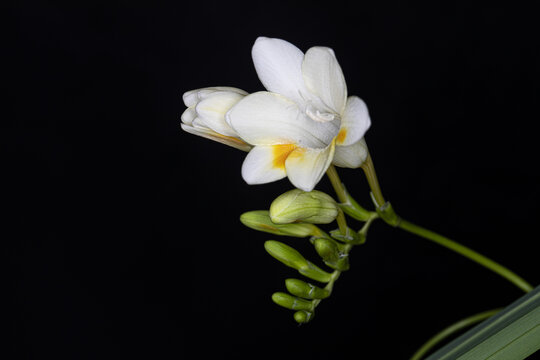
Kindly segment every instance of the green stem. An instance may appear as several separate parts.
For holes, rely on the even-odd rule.
[[[499,308],[476,314],[461,320],[449,326],[438,333],[428,340],[422,347],[418,349],[410,359],[411,360],[419,360],[435,346],[442,341],[453,334],[463,329],[473,325],[482,321],[494,315],[503,309]]]
[[[380,187],[372,159],[369,153],[361,167],[363,169],[372,192],[374,199],[377,203],[377,207],[380,207],[385,204],[385,201],[381,191]]]
[[[334,166],[335,165],[330,165],[326,173],[333,187],[340,202],[345,203],[347,202],[347,198],[346,191],[338,175],[337,171]]]
[[[482,255],[473,250],[434,232],[404,220],[397,216],[389,203],[385,203],[377,178],[371,157],[368,156],[362,167],[365,173],[380,215],[386,222],[395,227],[397,227],[434,242],[458,253],[493,271],[511,282],[525,292],[530,292],[533,288],[530,284],[516,274],[505,267]]]
[[[533,288],[529,283],[519,276],[505,267],[467,247],[436,233],[414,224],[402,219],[397,226],[402,229],[409,232],[434,242],[449,249],[454,251],[487,268],[505,278],[521,289],[525,292],[530,292]]]
[[[374,220],[378,219],[379,217],[380,216],[376,213],[372,213],[371,215],[365,223],[363,227],[359,230],[359,233],[365,237],[366,235],[367,237],[367,232],[369,229]]]
[[[334,166],[331,164],[327,171],[327,175],[329,178],[338,198],[342,202],[347,202],[347,197],[345,189],[340,179]],[[331,276],[331,280],[326,284],[325,289],[329,291],[331,295],[335,283],[340,276],[342,272],[338,270],[334,270]],[[342,235],[347,235],[347,226],[346,219],[342,211],[339,211],[338,219],[337,219],[339,228]],[[346,244],[343,253],[348,256],[349,253],[352,248],[352,245]],[[317,299],[312,301],[312,306],[313,312],[322,300]]]
[[[338,225],[339,230],[342,235],[348,235],[347,232],[347,224],[346,219],[344,213],[341,209],[339,209],[337,218],[336,216],[336,221]]]
[[[328,290],[331,295],[333,288],[333,287],[335,283],[341,274],[342,272],[338,270],[334,270],[334,271],[331,275],[331,280],[325,285],[324,289]],[[316,310],[315,309],[319,304],[322,300],[323,299],[317,299],[312,301],[312,311]],[[350,251],[350,247],[348,250]]]

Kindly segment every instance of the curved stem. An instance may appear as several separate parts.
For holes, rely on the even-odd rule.
[[[378,208],[377,210],[383,219],[392,226],[397,227],[434,242],[456,252],[485,267],[505,278],[521,289],[525,292],[531,291],[534,288],[522,278],[505,267],[482,255],[473,250],[434,232],[404,220],[397,216],[389,204],[385,202],[377,178],[371,157],[368,156],[362,167],[365,173],[375,201]]]
[[[456,252],[485,267],[505,278],[521,289],[525,292],[530,292],[533,288],[529,283],[519,276],[505,267],[471,249],[443,236],[419,226],[405,220],[401,219],[397,227],[414,234],[434,242]]]
[[[423,346],[418,349],[410,359],[411,360],[419,360],[435,346],[442,341],[453,334],[467,327],[471,326],[484,320],[494,315],[503,309],[499,308],[476,314],[461,320],[447,327],[429,339]]]

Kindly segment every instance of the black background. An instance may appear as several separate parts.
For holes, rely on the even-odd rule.
[[[540,280],[538,268],[538,221],[540,192],[538,162],[539,76],[538,33],[532,8],[435,2],[420,5],[374,2],[268,2],[192,1],[156,5],[110,1],[105,5],[20,2],[4,8],[4,88],[8,91],[0,135],[4,162],[5,195],[9,274],[10,325],[12,359],[193,358],[209,354],[295,357],[342,356],[351,349],[356,358],[406,359],[435,331],[470,314],[509,304],[522,295],[520,290],[487,270],[447,250],[379,222],[373,224],[367,244],[351,252],[352,269],[339,279],[331,298],[322,302],[312,323],[298,328],[290,311],[272,304],[271,293],[284,290],[284,278],[297,275],[267,255],[262,245],[271,236],[243,227],[237,218],[244,211],[267,208],[274,197],[292,188],[288,180],[257,186],[246,186],[239,172],[245,153],[186,133],[179,127],[183,92],[207,86],[235,86],[251,92],[262,90],[249,55],[256,36],[282,37],[304,50],[316,45],[333,47],[346,77],[349,93],[362,97],[369,107],[373,125],[366,136],[384,193],[400,215],[457,240],[506,265],[536,285]],[[343,169],[340,174],[354,196],[369,207],[368,186],[360,170]],[[316,262],[317,256],[305,239],[282,239]],[[317,189],[332,192],[327,179],[322,180]]]

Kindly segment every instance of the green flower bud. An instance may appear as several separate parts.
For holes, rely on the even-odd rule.
[[[308,261],[307,263],[308,265],[307,267],[299,269],[298,271],[303,275],[311,279],[321,282],[325,283],[329,282],[332,278],[332,274],[329,273],[321,269],[315,265]]]
[[[317,224],[326,224],[331,222],[337,217],[339,209],[337,204],[332,197],[322,192],[314,190],[315,191],[307,192],[297,189],[282,194],[273,201],[270,208],[270,217],[272,221],[277,224],[286,224],[298,221]]]
[[[294,313],[294,317],[295,321],[301,324],[309,322],[314,316],[314,313],[301,310],[303,311],[298,311]]]
[[[317,281],[323,282],[327,282],[331,280],[332,274],[328,273],[305,259],[298,251],[287,245],[277,241],[269,240],[264,245],[267,252],[272,256],[284,264],[297,270],[305,276]]]
[[[277,304],[288,309],[295,310],[302,310],[311,311],[313,310],[313,306],[312,302],[307,300],[292,296],[286,293],[281,292],[277,292],[272,295],[272,300]]]
[[[298,251],[291,247],[278,241],[270,240],[264,243],[265,250],[272,256],[281,262],[288,266],[298,270],[308,267],[308,262]]]
[[[320,288],[311,284],[298,279],[287,279],[285,280],[287,290],[292,294],[299,297],[307,299],[323,299],[328,297],[331,293],[326,289]]]
[[[334,269],[341,271],[345,271],[349,269],[349,262],[347,254],[342,250],[343,246],[330,239],[324,238],[318,238],[314,240],[314,245],[317,252],[322,258],[326,265]]]
[[[314,246],[317,252],[321,257],[325,261],[329,261],[334,262],[340,259],[339,253],[340,255],[340,250],[338,249],[338,245],[335,241],[325,238],[316,238],[313,243]]]
[[[282,224],[276,224],[271,221],[268,210],[258,210],[244,213],[240,217],[240,221],[245,225],[255,230],[271,233],[277,235],[298,237],[317,236],[321,236],[323,233],[318,227],[312,224],[304,223]]]

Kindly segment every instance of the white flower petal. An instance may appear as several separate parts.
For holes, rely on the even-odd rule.
[[[280,94],[300,104],[303,101],[301,93],[307,93],[302,74],[302,64],[304,56],[303,52],[289,42],[280,39],[260,37],[256,40],[252,50],[252,56],[255,68],[259,78],[262,83],[268,91]]]
[[[181,119],[182,123],[189,125],[191,125],[193,121],[196,117],[197,116],[195,110],[192,108],[187,108],[183,113],[181,116]]]
[[[267,183],[282,179],[286,176],[285,165],[285,161],[288,156],[297,146],[290,144],[284,144],[282,145],[256,146],[249,153],[245,159],[242,166],[242,176],[248,184],[258,184]]]
[[[225,91],[234,92],[243,95],[247,95],[248,93],[241,89],[230,87],[219,86],[217,87],[210,87],[192,90],[187,92],[183,94],[183,100],[184,104],[188,107],[192,107],[196,105],[200,101],[204,99],[209,95],[217,91]]]
[[[352,96],[347,99],[346,107],[341,120],[341,128],[337,138],[337,145],[347,146],[355,143],[363,137],[370,126],[371,122],[366,104],[358,96]]]
[[[199,119],[195,119],[192,126],[185,124],[181,124],[181,128],[185,131],[192,134],[196,135],[218,142],[244,151],[248,151],[253,147],[240,139],[235,137],[231,137],[219,134],[210,129],[203,127],[198,124]]]
[[[236,92],[226,91],[214,91],[198,103],[195,108],[197,115],[201,122],[209,128],[220,134],[228,136],[237,136],[236,132],[229,126],[225,120],[225,114],[239,101],[245,96]]]
[[[302,147],[317,148],[325,148],[339,132],[339,121],[319,122],[314,121],[301,112],[295,103],[278,94],[266,92],[258,92],[247,96],[236,104],[226,115],[227,122],[240,137],[250,144],[259,145],[294,144]]]
[[[333,162],[333,164],[340,167],[351,168],[357,168],[361,166],[368,156],[368,152],[367,145],[364,138],[362,138],[355,143],[351,145],[345,146],[336,146]]]
[[[338,114],[342,114],[344,109],[347,97],[347,92],[346,83],[340,66],[336,58],[332,49],[325,47],[312,47],[306,52],[302,66],[303,79],[309,91],[315,94],[322,100],[324,104]]]
[[[291,152],[285,162],[285,166],[288,178],[295,187],[305,191],[311,191],[324,175],[331,163],[334,155],[335,146],[335,142],[332,142],[326,149],[311,149],[299,148]]]

